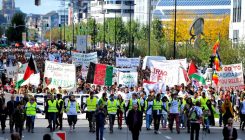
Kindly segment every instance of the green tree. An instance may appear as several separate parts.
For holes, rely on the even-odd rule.
[[[24,18],[25,20],[25,14],[21,13],[16,13],[13,17],[11,21],[11,25],[13,26],[11,26],[7,29],[7,33],[6,34],[9,41],[16,41],[21,42],[22,40],[22,32],[25,32],[26,30],[25,23]],[[15,28],[14,26],[15,24]]]

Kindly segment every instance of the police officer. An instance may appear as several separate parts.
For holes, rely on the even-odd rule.
[[[89,132],[93,132],[94,134],[95,130],[95,112],[97,108],[97,98],[94,97],[94,91],[93,93],[91,90],[90,95],[86,100],[86,104],[85,108],[87,105],[87,111],[86,118],[88,119],[89,123]]]
[[[115,121],[115,117],[117,112],[118,107],[118,103],[117,100],[114,99],[114,94],[111,94],[110,96],[110,100],[108,100],[107,110],[109,115],[109,119],[110,133],[113,133],[113,126]]]
[[[58,129],[61,130],[62,130],[63,122],[63,116],[64,106],[64,102],[62,98],[62,95],[61,94],[57,94],[58,106],[58,111],[57,116],[58,122],[57,126],[61,127]]]
[[[49,120],[50,129],[50,133],[51,132],[55,131],[56,121],[56,119],[58,111],[58,101],[54,99],[54,97],[52,94],[50,99],[51,100],[49,100],[47,105],[48,105]]]
[[[26,107],[25,105],[26,111],[27,120],[26,124],[28,129],[28,132],[32,131],[30,132],[34,133],[34,123],[36,114],[37,104],[35,101],[35,99],[33,96],[28,103],[27,101]]]

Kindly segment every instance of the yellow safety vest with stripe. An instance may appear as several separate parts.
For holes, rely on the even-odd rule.
[[[91,100],[93,101],[91,101],[90,97],[86,99],[87,109],[87,111],[95,111],[97,106],[97,99],[95,97]]]
[[[48,112],[53,113],[54,113],[58,112],[57,105],[57,100],[53,100],[53,103],[50,99],[48,102]]]
[[[59,99],[58,102],[58,106],[61,107],[62,107],[61,112],[65,111],[64,110],[64,103],[62,99]],[[63,102],[62,104],[60,103]]]
[[[207,97],[205,98],[201,97],[200,99],[201,107],[203,107],[203,109],[206,105],[206,103],[208,99]]]
[[[36,114],[37,103],[35,101],[32,105],[29,101],[27,104],[26,111],[26,115],[31,116],[35,116]]]
[[[106,100],[105,102],[102,96],[99,102],[105,106],[106,104]]]
[[[116,113],[117,111],[117,100],[114,100],[112,103],[109,99],[108,102],[107,108],[108,114],[112,113]]]
[[[199,99],[198,98],[194,99],[196,98],[191,98],[192,100],[192,102],[195,106],[196,103]]]
[[[121,101],[117,100],[119,104],[120,108],[121,111],[124,112],[124,109],[125,101],[119,102]]]
[[[161,99],[160,101],[156,101],[156,98],[153,102],[153,111],[160,110],[161,112],[162,108],[162,104],[163,106]]]
[[[71,103],[72,102],[68,101],[67,108],[66,107],[66,112],[69,112],[70,107]],[[77,101],[75,101],[76,103],[76,110],[78,113],[79,109],[79,103],[78,105]]]
[[[129,110],[131,110],[133,106],[133,100],[131,98],[129,101]],[[141,108],[140,101],[141,100],[137,99],[138,106],[138,110],[141,111]]]

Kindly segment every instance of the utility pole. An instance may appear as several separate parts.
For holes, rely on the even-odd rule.
[[[174,15],[174,46],[173,59],[176,59],[176,25],[177,11],[177,0],[175,0],[175,7],[174,12],[175,10]]]
[[[72,26],[73,38],[73,42],[72,40],[73,45],[72,45],[74,49],[75,36],[74,35],[74,0],[72,0]]]
[[[116,34],[117,36],[117,33],[116,22],[117,24],[116,19],[116,10],[115,13],[115,18],[114,23],[115,21],[114,25],[115,23],[115,40],[114,53],[114,57],[116,57],[116,51],[117,42],[116,38],[117,40]]]
[[[131,15],[131,9],[132,1],[130,1],[130,24],[129,22],[130,26],[129,29],[130,27],[129,40],[129,59],[131,56],[131,40],[132,38],[131,33],[132,35],[131,26],[131,20],[132,22],[131,17],[132,13]]]
[[[151,0],[149,0],[149,1],[148,5],[149,3],[148,7],[148,15],[149,13],[148,17],[149,15],[148,20],[148,54],[150,57],[150,45],[151,41],[150,43],[151,33]]]
[[[103,38],[103,51],[105,48],[105,41],[106,43],[105,38],[105,32],[106,28],[105,23],[105,16],[104,3],[106,1],[103,0],[102,8],[103,14],[103,31],[104,29]]]
[[[63,41],[65,45],[65,33],[66,35],[65,31],[66,27],[65,28],[66,24],[66,6],[65,8],[66,3],[65,5],[65,0],[64,1],[64,41]]]

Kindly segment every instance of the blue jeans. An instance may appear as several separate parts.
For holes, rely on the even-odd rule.
[[[219,115],[219,125],[221,126],[222,125],[223,117],[221,112]]]
[[[52,112],[50,112],[49,115],[49,120],[50,130],[53,131],[55,130],[56,124],[56,113]]]
[[[167,114],[163,114],[162,116],[161,123],[163,128],[165,128],[167,126],[167,122],[168,116]]]
[[[209,123],[210,125],[209,120],[208,118],[207,118],[204,119],[205,128],[208,129],[209,129]]]
[[[150,126],[152,122],[152,115],[148,114],[146,114],[146,128],[150,128]]]
[[[27,125],[29,131],[34,129],[34,126],[35,116],[27,116],[27,117],[26,121]]]
[[[96,126],[96,140],[103,140],[103,136],[104,126]]]

